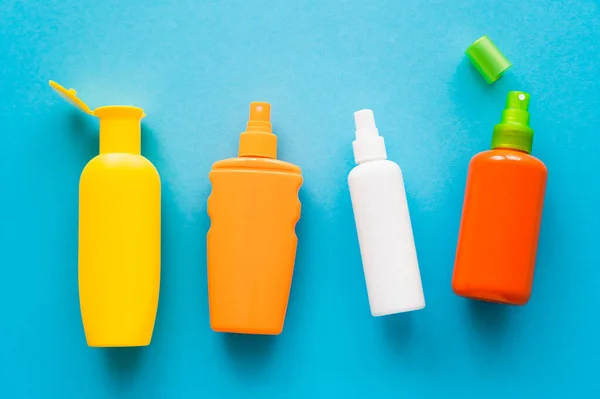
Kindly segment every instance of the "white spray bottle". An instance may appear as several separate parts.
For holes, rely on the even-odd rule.
[[[371,312],[374,317],[422,309],[425,303],[421,280],[402,173],[398,165],[387,159],[385,144],[376,127],[372,110],[366,109],[354,113],[356,128],[356,139],[353,143],[355,161],[358,165],[349,173],[348,180],[366,282]]]

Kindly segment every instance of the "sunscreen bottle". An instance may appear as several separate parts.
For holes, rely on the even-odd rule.
[[[208,202],[208,212],[212,222],[207,237],[208,286],[209,292],[210,322],[213,330],[219,332],[274,335],[282,333],[293,274],[297,242],[295,226],[300,216],[300,205],[298,194],[302,181],[301,169],[297,166],[277,159],[277,137],[273,134],[270,119],[270,104],[262,102],[253,102],[250,106],[250,115],[246,130],[240,137],[238,157],[215,162],[209,175],[213,187]]]
[[[86,113],[100,119],[100,154],[92,159],[85,167],[80,177],[79,222],[79,293],[83,324],[88,345],[95,347],[145,346],[150,344],[158,305],[160,276],[160,202],[161,190],[159,174],[150,161],[141,155],[141,120],[145,115],[141,108],[129,106],[106,106],[92,110],[76,96],[75,90],[67,89],[50,80],[50,86],[63,97]]]
[[[527,304],[531,294],[547,176],[547,169],[543,162],[530,155],[532,149],[533,131],[529,126],[529,94],[517,91],[509,92],[505,109],[502,114],[501,122],[495,126],[492,138],[492,149],[476,155],[470,160],[452,284],[453,290],[458,295],[479,300],[517,305]]]

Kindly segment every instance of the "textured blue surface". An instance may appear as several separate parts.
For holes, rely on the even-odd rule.
[[[599,397],[600,330],[598,289],[600,280],[598,242],[600,86],[600,7],[594,1],[327,1],[107,1],[90,3],[72,0],[23,1],[3,0],[0,4],[0,115],[2,140],[0,213],[2,268],[0,283],[0,396],[10,398],[349,397],[440,398],[460,395],[481,398]],[[75,89],[93,107],[118,103],[143,106],[146,110],[143,151],[161,173],[163,185],[163,243],[161,297],[152,346],[140,349],[91,349],[86,346],[80,319],[77,284],[77,221],[78,177],[85,164],[98,152],[97,122],[65,105],[46,85],[49,78]],[[244,129],[249,101],[271,101],[280,157],[304,168],[297,262],[284,334],[277,337],[230,336],[211,332],[208,320],[205,235],[209,226],[205,203],[210,190],[207,175],[213,162],[236,154],[239,133]],[[532,301],[522,308],[475,303],[452,295],[450,283],[469,157],[489,147],[492,127],[499,119],[507,90],[522,89],[532,93],[532,125],[536,131],[533,153],[548,165],[549,176]],[[427,302],[424,311],[384,318],[370,317],[346,179],[352,166],[353,110],[372,107],[391,158],[403,167]],[[494,86],[486,86],[462,55],[466,47],[482,34],[489,34],[515,66]]]

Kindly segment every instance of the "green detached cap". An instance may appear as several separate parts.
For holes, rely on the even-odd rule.
[[[492,84],[501,77],[504,72],[512,65],[510,62],[492,41],[486,36],[482,36],[467,48],[466,53],[467,56],[475,67],[481,74],[488,84]]]
[[[529,120],[530,116],[528,109],[530,98],[530,94],[520,91],[512,91],[508,93],[506,105],[499,124],[495,125],[492,138],[492,149],[497,148],[507,148],[520,150],[531,154],[533,138],[533,131],[529,125]]]

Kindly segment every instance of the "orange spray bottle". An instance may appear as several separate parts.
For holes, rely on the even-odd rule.
[[[547,169],[541,161],[530,155],[534,132],[529,126],[529,94],[522,92],[509,92],[506,106],[500,123],[495,126],[492,142],[492,150],[477,154],[470,162],[452,284],[455,293],[465,297],[486,301],[517,305],[525,305],[531,296],[537,247],[547,175]]]
[[[213,330],[219,332],[255,334],[280,334],[283,328],[294,267],[297,242],[295,226],[300,216],[300,205],[298,194],[302,181],[301,169],[297,166],[277,159],[277,137],[273,134],[270,119],[270,104],[262,102],[253,102],[250,106],[250,116],[246,131],[241,134],[238,157],[215,162],[209,175],[212,185],[212,191],[208,201],[208,213],[211,220],[211,226],[207,236],[207,254],[210,321]]]

